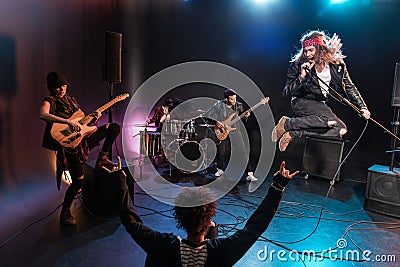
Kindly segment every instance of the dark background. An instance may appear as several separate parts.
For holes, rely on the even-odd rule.
[[[339,34],[344,44],[344,53],[349,56],[346,61],[352,78],[360,90],[372,113],[373,118],[390,128],[393,110],[390,104],[393,85],[395,63],[400,61],[400,30],[398,23],[400,16],[400,3],[395,0],[350,0],[340,5],[331,5],[328,1],[290,0],[272,1],[260,4],[244,0],[84,0],[59,1],[49,0],[4,0],[0,6],[0,214],[4,214],[11,209],[32,209],[43,183],[51,185],[56,190],[54,175],[54,154],[40,147],[45,123],[39,120],[39,106],[44,96],[48,94],[45,82],[46,74],[53,69],[64,73],[71,84],[69,92],[76,97],[85,111],[90,112],[108,100],[107,83],[102,81],[102,57],[104,53],[104,36],[106,31],[122,32],[123,36],[122,61],[122,83],[115,84],[115,94],[126,92],[132,93],[148,78],[164,68],[187,61],[206,60],[223,63],[233,67],[248,75],[271,100],[270,105],[276,120],[283,115],[291,115],[289,100],[281,97],[289,59],[298,47],[301,34],[310,29],[322,29]],[[374,124],[370,123],[364,135],[346,164],[347,168],[358,170],[358,179],[365,181],[368,167],[374,164],[389,165],[389,156],[384,153],[390,146],[390,137]],[[348,138],[353,145],[366,123],[350,109],[334,103],[333,108],[349,127]],[[284,157],[294,165],[300,167],[304,140],[296,140],[284,154],[277,152],[278,157]],[[113,119],[121,124],[128,101],[115,105]],[[222,90],[213,90],[213,97],[222,98]],[[23,198],[13,198],[22,190]],[[106,122],[108,116],[104,116],[100,122]]]

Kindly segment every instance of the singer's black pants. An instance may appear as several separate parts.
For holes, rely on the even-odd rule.
[[[346,125],[335,115],[330,107],[323,101],[318,101],[302,98],[296,98],[292,100],[291,105],[292,109],[296,116],[287,120],[284,127],[286,131],[290,131],[291,137],[300,137],[304,135],[337,138],[341,138],[339,133],[341,129],[347,129]],[[328,121],[334,121],[337,123],[332,127],[328,127]]]

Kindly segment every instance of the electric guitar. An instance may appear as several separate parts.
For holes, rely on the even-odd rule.
[[[62,146],[68,148],[76,148],[82,140],[85,137],[93,133],[97,130],[97,126],[87,126],[95,117],[96,111],[102,112],[104,111],[116,103],[125,99],[130,95],[126,93],[116,97],[102,106],[97,109],[92,113],[86,116],[81,110],[77,111],[68,119],[75,122],[79,124],[81,128],[79,131],[75,131],[68,125],[60,123],[53,123],[52,127],[50,131],[52,137]]]
[[[220,123],[224,126],[220,128],[221,127],[214,126],[214,130],[217,138],[221,141],[226,139],[231,131],[233,131],[237,129],[230,126],[232,125],[244,117],[245,114],[254,110],[260,106],[268,102],[269,102],[269,97],[265,97],[258,103],[244,112],[239,116],[237,116],[234,120],[233,117],[238,114],[234,113],[233,113],[224,121]]]

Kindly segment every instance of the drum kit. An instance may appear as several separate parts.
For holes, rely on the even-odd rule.
[[[214,125],[212,121],[201,116],[187,120],[171,120],[165,121],[161,132],[155,131],[148,131],[147,127],[154,127],[147,124],[136,124],[135,127],[144,127],[144,130],[139,132],[140,140],[140,155],[149,157],[151,161],[155,164],[157,158],[162,157],[166,158],[169,164],[171,172],[171,165],[177,167],[182,173],[192,173],[200,171],[207,167],[206,148],[201,145],[200,141],[205,138],[210,136],[209,132],[213,129]]]

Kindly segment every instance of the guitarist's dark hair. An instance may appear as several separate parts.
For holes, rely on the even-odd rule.
[[[184,102],[184,99],[183,99],[176,97],[170,97],[172,98],[167,98],[164,102],[163,106],[167,106],[169,107],[169,111],[173,111],[171,110],[173,109],[178,105]]]
[[[230,96],[236,95],[236,92],[232,91],[234,90],[229,89],[225,89],[224,92],[224,97],[227,98]]]

